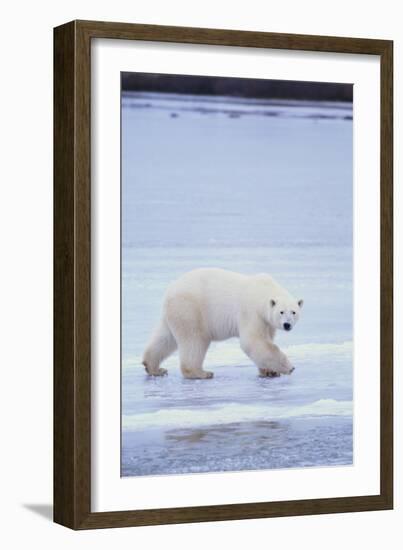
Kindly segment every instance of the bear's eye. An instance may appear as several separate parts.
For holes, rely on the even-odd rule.
[[[284,313],[284,311],[280,311],[280,314],[283,315]]]
[[[295,315],[297,313],[294,311],[292,311],[292,314]]]

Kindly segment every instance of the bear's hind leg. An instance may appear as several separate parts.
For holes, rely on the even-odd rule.
[[[194,339],[190,342],[185,342],[179,341],[178,344],[180,360],[180,366],[183,376],[188,379],[208,379],[213,377],[213,372],[203,370],[203,363],[209,344],[201,339]]]
[[[213,372],[203,371],[203,362],[211,340],[205,335],[202,317],[198,302],[190,295],[184,293],[175,297],[175,300],[167,300],[166,307],[167,322],[172,333],[177,343],[180,360],[180,366],[183,376],[190,379],[205,379],[213,377]]]
[[[147,373],[153,376],[162,376],[167,374],[167,370],[160,367],[160,363],[170,355],[177,349],[177,343],[165,321],[161,319],[161,321],[154,331],[143,355],[143,364]]]

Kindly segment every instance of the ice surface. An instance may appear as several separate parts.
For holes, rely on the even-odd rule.
[[[156,94],[126,94],[122,103],[122,475],[138,475],[350,464],[352,458],[352,104],[239,100]],[[256,369],[240,350],[237,339],[211,345],[204,365],[216,375],[211,381],[187,381],[180,376],[176,354],[165,362],[170,374],[162,378],[147,378],[141,365],[141,355],[151,329],[159,317],[162,297],[168,283],[186,270],[212,265],[246,273],[268,272],[305,303],[301,320],[292,332],[278,334],[277,343],[286,351],[297,370],[290,376],[271,379],[258,378]]]

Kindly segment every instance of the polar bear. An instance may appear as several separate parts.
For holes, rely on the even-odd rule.
[[[208,347],[212,341],[220,341],[235,337],[239,338],[241,347],[259,369],[260,376],[276,376],[282,374],[290,374],[294,369],[286,356],[273,342],[277,328],[287,331],[291,331],[299,318],[303,300],[296,300],[268,274],[247,275],[216,268],[202,268],[187,272],[168,286],[163,305],[162,318],[152,334],[143,356],[143,364],[148,375],[159,376],[167,373],[166,369],[160,367],[161,362],[178,349],[182,374],[185,378],[196,379],[207,379],[213,377],[213,373],[203,369],[203,363]]]

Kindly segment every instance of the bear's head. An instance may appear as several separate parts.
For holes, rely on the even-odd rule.
[[[281,329],[290,332],[298,320],[303,303],[302,299],[299,300],[279,298],[279,299],[270,299],[269,316],[269,321],[272,326],[277,329]]]

